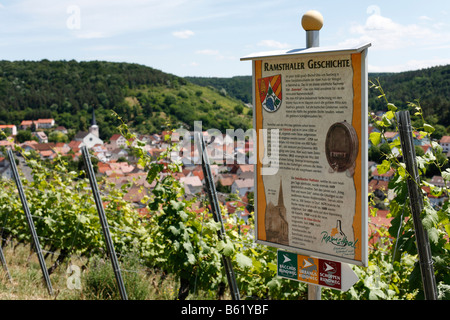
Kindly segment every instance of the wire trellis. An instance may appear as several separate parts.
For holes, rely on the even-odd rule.
[[[25,179],[22,186],[23,192],[37,194],[44,196],[63,193],[68,181],[73,187],[73,191],[84,195],[85,199],[92,195],[92,189],[88,183],[88,179],[80,174],[76,174],[63,170],[59,171],[57,165],[50,168],[45,167],[45,173],[44,178],[49,181],[53,179],[61,179],[65,181],[61,186],[52,183],[52,188],[43,188],[32,181],[28,183]],[[36,250],[35,254],[41,254],[48,258],[49,255],[58,257],[61,253],[60,246],[63,241],[68,241],[49,235],[43,235],[37,234],[36,236],[40,243],[44,245],[40,250]],[[77,214],[77,219],[76,226],[71,236],[68,252],[64,260],[69,278],[73,271],[71,267],[72,261],[83,259],[83,255],[75,250],[79,230],[80,232],[82,214]],[[34,223],[49,223],[53,224],[54,228],[62,228],[66,221],[38,211],[34,212],[35,204],[31,204],[33,213],[30,216]],[[108,190],[105,183],[103,190],[99,190],[99,196],[104,197],[104,201],[117,201],[124,204],[123,196],[127,192],[117,192],[117,190]],[[9,218],[8,214],[4,214],[4,218],[0,230],[0,239],[4,244],[11,240],[10,235],[14,234],[15,230],[8,226]],[[108,223],[106,227],[109,230],[114,231],[115,237],[122,235],[142,236],[135,232],[131,229],[124,228],[119,225]],[[123,252],[117,250],[116,255],[122,260],[125,258],[136,258],[133,254],[131,249],[128,249]],[[117,265],[115,271],[124,272],[139,273],[138,269],[133,270],[128,268],[123,268]],[[142,259],[138,258],[139,265],[144,267],[148,264]],[[95,203],[91,201],[84,203],[78,205],[91,206]],[[5,271],[7,267],[5,259],[1,261]],[[247,206],[248,202],[239,200],[241,205]],[[203,222],[205,219],[205,214],[208,210],[203,210]],[[49,294],[53,295],[52,287],[49,287]],[[250,245],[247,243],[237,241],[241,245]],[[224,193],[217,193],[223,196],[229,196]],[[54,206],[58,207],[58,202],[54,202]],[[15,193],[19,193],[16,188]],[[84,183],[84,187],[80,186]],[[52,286],[50,281],[49,286]],[[121,297],[126,299],[126,296]]]
[[[54,294],[53,289],[43,255],[61,255],[60,245],[63,240],[53,237],[38,235],[35,227],[35,223],[43,222],[58,225],[62,225],[66,222],[62,220],[60,221],[48,216],[43,215],[31,214],[25,195],[25,189],[29,192],[44,194],[46,194],[53,192],[49,190],[44,190],[28,185],[24,188],[19,175],[18,170],[14,177],[16,182],[18,192],[21,196],[21,200],[24,208],[28,213],[27,218],[28,216],[29,229],[32,234],[33,241],[35,245],[35,252],[39,257],[41,264],[41,269],[47,284],[48,292],[51,297]],[[13,235],[15,230],[8,227],[8,212],[4,216],[3,223],[1,227],[1,234],[0,238],[4,245],[9,240],[4,236],[5,234]],[[77,224],[71,240],[71,244],[67,250],[69,252],[75,252],[73,250],[81,222],[78,214],[77,219]],[[81,258],[79,255],[67,254],[65,256],[67,263],[74,258]],[[122,233],[129,233],[132,231],[112,226],[110,227]],[[5,271],[7,271],[6,259],[3,259],[3,250],[1,262]],[[117,264],[113,266],[115,274],[116,273],[120,272],[120,267],[117,261]],[[120,293],[123,299],[127,299],[126,292],[122,283],[123,292]],[[63,174],[68,175],[66,172],[62,173],[50,169],[51,173],[60,175]],[[11,150],[8,150],[10,159],[14,162],[14,155]],[[109,231],[109,226],[106,220],[106,230]],[[47,248],[41,248],[41,241]],[[12,163],[13,168],[17,170],[17,168],[14,168],[16,163]],[[9,272],[7,274],[9,279],[11,279]],[[110,251],[110,258],[115,259],[113,258]],[[73,174],[69,176],[73,179]],[[56,192],[61,191],[62,190],[56,190]],[[86,192],[89,190],[83,190]]]

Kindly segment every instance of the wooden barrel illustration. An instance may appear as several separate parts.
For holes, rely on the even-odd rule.
[[[325,144],[326,144],[325,148],[327,160],[332,169],[338,172],[342,172],[353,167],[358,153],[358,138],[355,129],[346,121],[334,123],[328,130]]]

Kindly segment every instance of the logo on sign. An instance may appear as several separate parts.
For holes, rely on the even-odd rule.
[[[338,247],[347,247],[356,248],[356,243],[358,242],[358,238],[356,241],[349,241],[346,236],[343,232],[341,226],[341,221],[337,220],[336,224],[336,228],[332,228],[331,232],[329,233],[326,231],[321,232],[322,237],[321,241],[326,243],[330,243]]]
[[[278,264],[278,276],[293,279],[297,279],[297,255],[292,253],[286,252],[278,251],[278,258],[277,256]]]
[[[299,256],[299,257],[302,262],[303,263],[299,264],[299,269],[298,280],[307,282],[315,284],[318,284],[318,272],[319,268],[318,259],[306,256]]]
[[[275,112],[280,108],[282,100],[282,94],[281,75],[277,75],[258,79],[258,83],[260,98],[262,103],[262,107],[269,112]]]
[[[319,285],[323,285],[329,287],[339,289],[341,288],[341,264],[333,261],[319,259]]]

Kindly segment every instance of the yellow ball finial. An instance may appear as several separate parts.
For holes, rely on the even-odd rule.
[[[323,17],[320,12],[319,12],[315,10],[310,10],[303,15],[301,23],[305,31],[319,31],[323,26]]]

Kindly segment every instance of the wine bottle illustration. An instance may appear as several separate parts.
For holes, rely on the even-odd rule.
[[[341,220],[337,220],[336,223],[336,228],[333,228],[331,232],[332,240],[331,242],[336,245],[339,246],[345,246],[345,241],[341,241],[344,240],[346,237],[347,236],[343,233],[341,224]]]

